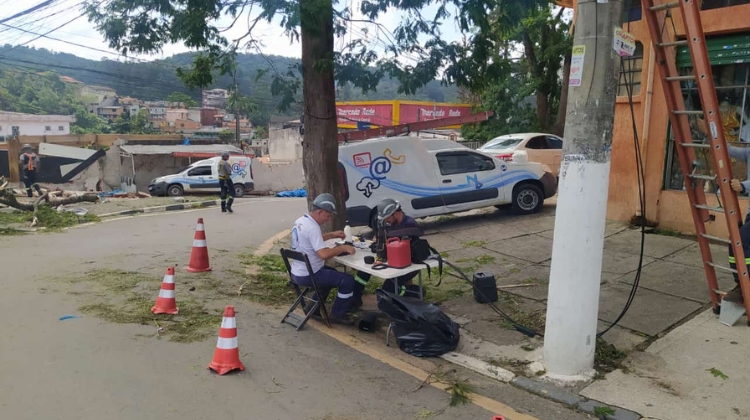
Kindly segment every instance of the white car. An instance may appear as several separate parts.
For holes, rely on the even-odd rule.
[[[180,196],[186,193],[220,193],[218,174],[218,163],[222,157],[218,156],[212,158],[195,162],[176,174],[159,177],[152,180],[149,185],[149,194],[156,196]],[[236,198],[244,195],[246,191],[252,191],[254,187],[251,158],[246,156],[230,155],[229,163],[232,168],[232,180]]]
[[[408,136],[381,138],[345,144],[339,146],[339,169],[345,189],[347,216],[350,226],[375,226],[376,206],[381,199],[390,198],[398,200],[406,213],[413,217],[423,217],[457,212],[490,206],[510,206],[520,213],[534,213],[541,208],[545,199],[554,195],[557,189],[557,179],[545,165],[523,161],[523,153],[518,154],[516,161],[507,162],[470,149],[449,140],[431,140]]]
[[[513,153],[520,150],[526,151],[530,161],[547,165],[556,176],[559,174],[562,153],[563,139],[552,134],[538,133],[518,133],[514,134],[508,134],[494,138],[481,146],[477,150],[504,160],[512,160]]]

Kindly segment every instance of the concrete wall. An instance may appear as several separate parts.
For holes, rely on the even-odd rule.
[[[632,99],[645,170],[646,204],[646,218],[662,227],[694,235],[695,231],[686,191],[663,190],[668,126],[668,111],[659,72],[653,63],[651,39],[644,19],[624,26],[639,41],[643,44],[644,56],[641,81],[641,92]],[[637,178],[634,153],[632,121],[627,97],[618,97],[616,105],[607,217],[614,220],[630,221],[632,217],[640,214]],[[750,5],[742,5],[700,12],[705,35],[725,35],[729,33],[750,31]],[[723,216],[717,216],[716,221],[707,223],[708,234],[727,236],[726,224]],[[680,14],[676,12],[674,19],[678,36],[684,36],[684,28]],[[716,206],[716,197],[712,194],[705,194],[709,205]],[[744,212],[748,204],[746,199],[740,198],[740,207]],[[735,169],[736,176],[744,179],[744,174]]]
[[[287,161],[293,162],[302,160],[302,146],[303,136],[299,134],[299,129],[295,127],[283,129],[281,124],[271,124],[269,129],[268,150],[268,154],[272,160]]]
[[[256,191],[266,192],[270,191],[275,192],[298,189],[304,187],[304,177],[301,159],[293,163],[279,164],[265,164],[257,159],[253,159],[252,164],[255,187]]]

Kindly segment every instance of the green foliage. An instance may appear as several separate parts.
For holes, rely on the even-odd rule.
[[[554,14],[553,6],[549,4],[534,5],[529,2],[499,1],[509,7],[511,11],[503,7],[493,10],[491,19],[496,23],[491,43],[496,47],[489,58],[489,63],[481,72],[482,77],[473,78],[468,86],[482,104],[478,111],[493,110],[496,114],[491,120],[474,126],[463,126],[463,136],[473,140],[485,141],[497,136],[510,133],[537,131],[560,133],[562,127],[555,126],[563,89],[561,77],[563,70],[563,59],[570,51],[573,39],[568,33],[570,25],[563,18],[561,13]],[[508,19],[511,14],[517,19]]]
[[[474,387],[467,382],[463,381],[454,381],[451,385],[447,390],[451,394],[450,405],[451,407],[468,404],[471,400],[470,396],[474,391]]]
[[[183,92],[174,92],[166,97],[166,101],[171,102],[179,102],[184,103],[186,108],[196,107],[200,104],[187,94]]]
[[[615,410],[610,407],[604,406],[596,406],[598,407],[594,407],[594,413],[597,417],[601,418],[605,418],[608,416],[614,415],[615,414]]]
[[[707,369],[707,371],[713,375],[715,377],[721,378],[723,380],[727,380],[729,377],[720,370],[715,368]]]
[[[236,139],[236,134],[234,131],[227,129],[223,129],[218,135],[219,140],[223,142],[230,142]]]
[[[45,205],[40,205],[36,214],[38,226],[46,228],[49,230],[56,230],[77,225],[82,223],[97,222],[101,219],[91,213],[84,216],[78,216],[71,212],[59,212]],[[0,225],[27,224],[32,221],[32,213],[24,211],[14,211],[12,212],[0,212]]]
[[[39,114],[76,115],[76,122],[71,124],[71,130],[72,134],[97,133],[108,132],[107,122],[89,112],[82,101],[77,96],[77,90],[72,86],[61,81],[58,75],[52,72],[22,72],[0,67],[0,108],[4,111]]]
[[[474,79],[493,75],[489,63],[496,50],[497,23],[522,21],[526,9],[548,4],[548,0],[533,0],[522,2],[511,0],[454,0],[436,3],[431,0],[400,2],[388,0],[366,0],[359,5],[360,21],[373,22],[392,8],[400,11],[400,22],[393,32],[378,26],[375,35],[384,40],[385,51],[373,51],[358,35],[337,51],[333,49],[332,35],[343,37],[350,28],[354,12],[347,4],[320,0],[270,0],[262,2],[245,1],[203,0],[165,2],[161,0],[114,0],[107,3],[88,1],[88,15],[112,47],[124,53],[152,53],[160,50],[168,43],[183,41],[188,47],[200,52],[188,66],[179,66],[178,75],[190,87],[207,87],[231,72],[238,51],[258,48],[252,29],[259,22],[278,23],[290,38],[298,40],[305,31],[313,40],[317,37],[325,50],[314,53],[318,60],[313,67],[317,69],[332,68],[341,87],[349,84],[366,92],[375,89],[385,76],[398,80],[397,94],[412,94],[442,73],[444,82],[465,85],[475,84]],[[271,66],[273,72],[272,93],[280,97],[282,109],[297,100],[299,67],[291,65]],[[218,21],[225,18],[247,22],[248,33],[230,41],[224,36]],[[446,42],[439,25],[453,14],[459,31],[469,35],[466,43]],[[321,16],[326,23],[332,16],[332,33],[327,32],[324,24],[318,27]],[[427,6],[433,6],[431,16],[424,15]],[[269,73],[267,69],[256,73],[259,78]],[[499,11],[497,16],[492,16],[493,9]]]
[[[626,354],[618,349],[613,345],[601,338],[597,338],[596,343],[594,364],[596,369],[601,372],[611,372],[619,368],[621,360],[625,358]]]

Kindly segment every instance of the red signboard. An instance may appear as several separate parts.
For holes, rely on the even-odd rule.
[[[383,126],[390,126],[395,124],[393,121],[393,104],[373,104],[359,105],[337,104],[336,108],[337,112],[339,126],[356,126],[357,122],[368,123],[372,125]]]
[[[427,121],[446,118],[467,116],[470,115],[471,107],[467,105],[441,105],[425,103],[423,104],[404,104],[400,104],[399,119],[401,124],[413,123],[423,121]]]

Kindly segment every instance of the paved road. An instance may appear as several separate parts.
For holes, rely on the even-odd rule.
[[[255,246],[291,224],[305,208],[304,200],[262,198],[244,200],[233,215],[224,215],[213,209],[128,218],[70,230],[63,233],[16,237],[0,237],[0,285],[0,419],[213,419],[217,418],[276,419],[414,419],[446,408],[448,395],[429,386],[413,392],[418,382],[413,377],[380,363],[310,328],[298,334],[287,326],[278,325],[278,317],[259,305],[228,300],[225,304],[237,304],[240,351],[247,370],[240,374],[220,377],[206,370],[215,346],[215,338],[192,344],[175,343],[139,335],[154,333],[151,327],[112,324],[89,316],[60,322],[59,316],[78,313],[75,297],[48,291],[51,277],[99,268],[118,268],[162,274],[164,263],[183,265],[187,262],[197,217],[205,219],[209,246],[236,253]],[[556,404],[507,389],[514,405],[545,419],[581,419],[586,417],[569,412]],[[473,404],[448,410],[430,418],[449,419],[490,419],[493,415]],[[505,389],[499,384],[492,396],[502,401]]]

